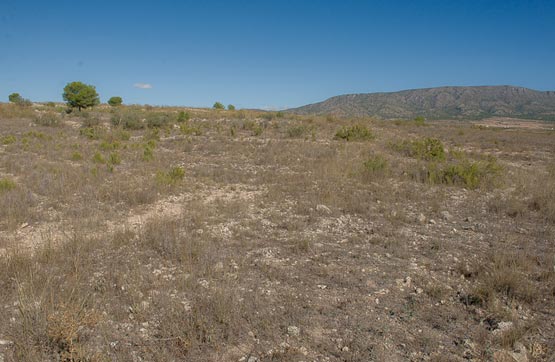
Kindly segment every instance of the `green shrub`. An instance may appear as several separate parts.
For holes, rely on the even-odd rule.
[[[109,105],[114,107],[122,105],[123,101],[121,97],[117,96],[116,96],[109,98],[108,103]]]
[[[111,152],[109,156],[108,163],[111,165],[117,165],[121,164],[121,156],[116,152]]]
[[[146,121],[146,123],[148,128],[157,128],[166,127],[169,123],[170,125],[170,118],[168,114],[164,113],[151,113],[147,116]]]
[[[375,137],[369,128],[363,125],[355,125],[353,126],[345,126],[336,132],[334,139],[339,139],[349,141],[364,141],[374,139]]]
[[[153,140],[151,140],[144,145],[143,150],[143,160],[148,161],[153,160],[154,158],[154,150],[156,146],[156,142]]]
[[[220,102],[215,102],[213,106],[213,108],[217,110],[221,110],[225,109],[225,106]]]
[[[230,104],[227,106],[227,109],[231,111],[235,111],[236,109],[234,105]]]
[[[7,136],[2,137],[2,144],[6,145],[15,143],[17,140],[15,136],[11,135],[7,135]]]
[[[439,139],[431,138],[426,138],[423,140],[417,141],[413,141],[412,146],[412,152],[414,156],[420,159],[427,160],[441,161],[445,160],[445,152],[444,147],[442,143]]]
[[[177,183],[183,179],[185,174],[185,172],[183,168],[178,166],[172,168],[167,172],[163,172],[161,171],[157,173],[156,178],[157,182],[162,185],[173,185]]]
[[[262,126],[256,122],[251,120],[244,120],[242,124],[242,129],[251,131],[252,135],[254,136],[258,136],[262,134],[263,130]]]
[[[94,163],[102,164],[106,163],[106,159],[104,157],[100,152],[96,152],[93,156],[92,160],[93,160]]]
[[[80,135],[92,140],[98,140],[101,136],[101,132],[99,128],[93,127],[88,127],[84,128],[81,128],[80,131]]]
[[[44,113],[40,114],[34,118],[34,123],[40,126],[52,127],[57,126],[59,125],[60,121],[60,117],[58,114],[50,112],[46,112],[48,113]]]
[[[71,160],[74,161],[79,161],[83,159],[83,158],[82,154],[78,152],[74,152],[71,156]]]
[[[410,141],[406,140],[399,143],[395,143],[389,144],[392,148],[408,156],[429,161],[444,161],[446,158],[444,147],[442,143],[439,139],[431,138],[424,138],[426,139]]]
[[[16,188],[16,186],[15,182],[7,178],[1,178],[0,181],[0,193],[3,193],[11,190],[15,188]]]
[[[387,160],[383,157],[379,155],[376,155],[371,157],[364,162],[364,170],[369,173],[372,174],[384,173],[387,169],[388,168],[388,164]]]
[[[424,174],[417,177],[422,181],[432,184],[442,184],[460,186],[471,189],[475,189],[482,186],[498,186],[501,182],[502,168],[498,163],[494,157],[487,160],[473,161],[466,159],[459,160],[449,163],[445,163],[429,162],[425,164],[423,169],[421,169]]]
[[[177,122],[182,123],[188,121],[191,117],[192,116],[188,113],[190,112],[180,111],[177,118]]]
[[[288,127],[286,131],[288,137],[293,138],[300,138],[304,136],[309,132],[311,131],[311,128],[306,126],[307,125],[293,125],[289,127]]]
[[[124,130],[119,130],[115,132],[114,131],[114,136],[118,139],[122,141],[126,141],[130,140],[131,136],[132,135],[128,132]]]
[[[416,116],[418,117],[414,118],[414,121],[417,126],[424,126],[425,124],[425,118],[422,116]]]
[[[202,134],[202,131],[200,127],[195,125],[195,126],[192,125],[187,122],[186,123],[182,123],[180,126],[180,133],[184,135],[194,135],[198,136]]]
[[[102,141],[99,146],[100,148],[101,149],[105,151],[110,151],[115,150],[120,148],[120,143],[116,141],[112,142],[104,141]]]
[[[139,130],[145,128],[145,124],[143,119],[143,115],[139,112],[134,110],[124,110],[126,111],[121,111],[113,114],[111,121],[112,125],[116,126],[120,126],[125,129],[134,130]]]

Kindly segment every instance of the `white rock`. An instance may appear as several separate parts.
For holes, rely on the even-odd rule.
[[[289,326],[288,325],[287,330],[288,335],[293,336],[298,336],[300,333],[300,328],[296,326]]]
[[[331,214],[331,209],[328,207],[322,204],[320,204],[316,206],[316,210],[321,213],[328,214],[328,215]]]

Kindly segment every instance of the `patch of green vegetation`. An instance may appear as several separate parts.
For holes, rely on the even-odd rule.
[[[13,181],[7,178],[1,178],[0,181],[0,193],[3,193],[11,190],[16,188],[16,183]]]
[[[7,136],[2,137],[2,144],[7,145],[15,143],[17,140],[15,136],[11,135],[7,135]]]
[[[426,138],[424,139],[410,141],[406,140],[399,143],[390,143],[391,148],[408,156],[427,161],[443,161],[447,158],[443,144],[439,139],[433,138]]]
[[[185,122],[180,125],[180,133],[184,135],[193,135],[198,136],[202,134],[202,130],[201,130],[200,126],[195,125],[191,125],[189,122]]]
[[[388,168],[388,164],[387,160],[383,157],[379,155],[376,155],[369,158],[365,161],[363,165],[365,171],[371,174],[383,174]]]
[[[245,130],[249,130],[253,136],[258,136],[262,134],[263,130],[262,126],[257,122],[252,120],[244,120],[242,124],[242,128]]]
[[[161,171],[157,173],[156,178],[157,183],[161,185],[174,185],[180,181],[184,178],[185,172],[182,167],[177,166],[172,168],[166,172]]]
[[[374,139],[375,137],[371,130],[367,127],[363,125],[358,124],[351,126],[345,126],[336,132],[334,139],[350,141],[365,141]]]
[[[426,121],[425,117],[421,116],[418,116],[413,119],[414,123],[418,126],[424,126]]]
[[[170,116],[166,113],[149,113],[146,118],[146,123],[148,128],[162,128],[168,126],[171,122]]]
[[[130,109],[124,109],[113,114],[111,120],[112,125],[117,127],[119,126],[125,129],[134,130],[139,130],[145,128],[144,118],[142,113],[138,111]]]
[[[102,141],[99,146],[101,150],[108,151],[112,151],[120,148],[121,146],[119,142],[115,141],[111,142],[107,141]]]
[[[108,159],[108,163],[111,165],[117,165],[121,164],[121,156],[116,152],[111,152]]]
[[[87,127],[85,128],[81,128],[80,131],[80,135],[81,135],[91,140],[97,140],[101,138],[101,132],[99,128],[93,127]]]
[[[76,151],[77,152],[73,152],[70,159],[73,161],[79,161],[83,159],[83,157],[81,153]]]
[[[178,115],[177,120],[178,123],[182,123],[188,121],[191,117],[192,116],[188,113],[190,112],[180,111]]]
[[[312,128],[314,127],[307,127],[309,126],[298,124],[300,125],[294,125],[290,126],[286,129],[286,133],[289,138],[301,138],[305,136],[314,129]]]
[[[106,159],[104,157],[100,152],[96,152],[93,156],[92,160],[93,160],[94,163],[102,164],[106,163]]]
[[[148,161],[150,161],[154,159],[154,150],[156,146],[156,142],[153,140],[151,140],[145,144],[143,148],[143,160]]]
[[[430,162],[425,165],[423,181],[432,184],[441,184],[459,186],[474,189],[487,185],[492,186],[497,186],[501,183],[501,179],[503,168],[499,164],[495,158],[490,158],[486,160],[472,161],[467,159],[457,160],[453,162],[440,164],[436,162]]]
[[[40,126],[53,127],[58,126],[60,122],[60,116],[55,113],[50,112],[42,114],[41,114],[33,119],[34,123]]]

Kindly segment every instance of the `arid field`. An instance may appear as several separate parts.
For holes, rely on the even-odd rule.
[[[495,122],[353,119],[321,116],[299,116],[287,113],[128,106],[103,106],[68,114],[58,104],[25,106],[0,103],[0,362],[29,361],[93,362],[108,361],[517,361],[555,361],[555,133],[552,124]]]

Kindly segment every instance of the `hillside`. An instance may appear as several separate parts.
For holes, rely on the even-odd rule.
[[[478,119],[496,116],[534,119],[555,120],[555,91],[538,91],[522,87],[508,86],[475,86],[473,87],[444,87],[408,90],[396,92],[382,93],[355,94],[343,95],[330,98],[324,101],[288,110],[290,112],[300,114],[333,114],[343,116],[375,116],[386,119],[397,118],[410,118],[418,116],[423,116],[430,119]]]

